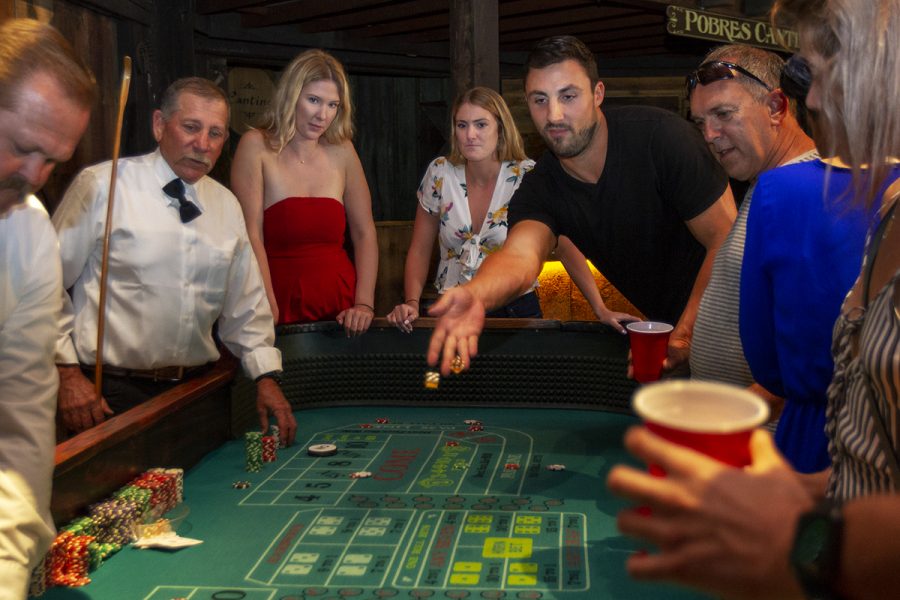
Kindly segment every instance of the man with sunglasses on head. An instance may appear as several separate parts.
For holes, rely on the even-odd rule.
[[[529,289],[559,235],[566,235],[647,318],[675,323],[665,367],[669,370],[687,362],[696,309],[717,249],[729,231],[737,210],[726,177],[692,126],[676,114],[652,107],[628,107],[601,111],[604,93],[593,54],[583,43],[570,35],[542,39],[531,52],[526,63],[525,94],[531,117],[549,149],[511,199],[508,238],[502,249],[487,259],[473,280],[444,294],[429,313],[440,318],[431,340],[427,361],[434,365],[442,353],[441,373],[447,374],[457,354],[466,368],[475,352],[486,311]]]
[[[750,388],[773,404],[776,413],[781,408],[782,398],[755,381],[744,354],[739,328],[739,314],[741,275],[748,216],[757,180],[762,173],[787,164],[813,160],[818,157],[813,140],[805,134],[796,117],[794,108],[780,85],[784,60],[774,53],[746,45],[725,45],[711,51],[699,67],[686,78],[692,117],[713,154],[731,178],[751,183],[734,225],[715,259],[709,284],[702,297],[695,327],[690,359],[692,378],[725,382]]]

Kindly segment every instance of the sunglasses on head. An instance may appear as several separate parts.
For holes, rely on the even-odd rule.
[[[802,56],[795,54],[789,58],[786,62],[780,78],[780,86],[786,95],[804,101],[811,86],[812,78],[808,63]]]
[[[734,63],[723,61],[711,61],[703,64],[687,76],[686,81],[688,96],[698,84],[706,85],[716,81],[734,79],[740,74],[745,76],[765,87],[768,91],[772,91],[772,88],[758,77],[744,68]]]

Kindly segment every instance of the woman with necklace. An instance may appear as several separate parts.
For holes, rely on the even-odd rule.
[[[367,330],[374,315],[374,293],[377,271],[378,251],[369,190],[361,164],[352,142],[352,107],[348,79],[340,62],[322,50],[308,50],[293,60],[283,73],[261,127],[245,132],[238,145],[231,171],[231,185],[242,206],[249,234],[277,324],[300,323],[336,319],[349,335],[359,335]],[[344,250],[344,233],[348,229],[353,248],[353,262]]]

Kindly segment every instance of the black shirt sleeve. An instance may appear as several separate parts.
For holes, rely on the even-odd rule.
[[[669,198],[672,206],[685,222],[698,216],[715,203],[725,191],[728,181],[726,174],[710,151],[697,129],[689,122],[674,113],[660,120],[651,139],[651,150],[654,160],[652,165],[663,196]]]
[[[551,200],[554,196],[551,192],[553,167],[559,164],[552,152],[547,151],[536,163],[534,169],[524,175],[522,182],[511,198],[508,218],[510,228],[522,221],[531,220],[540,222],[548,226],[554,235],[558,235],[559,222]]]

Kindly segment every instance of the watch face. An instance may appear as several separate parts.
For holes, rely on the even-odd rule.
[[[791,559],[794,564],[813,562],[820,554],[827,539],[830,525],[828,518],[823,515],[807,514],[800,519],[794,545],[791,552]]]

